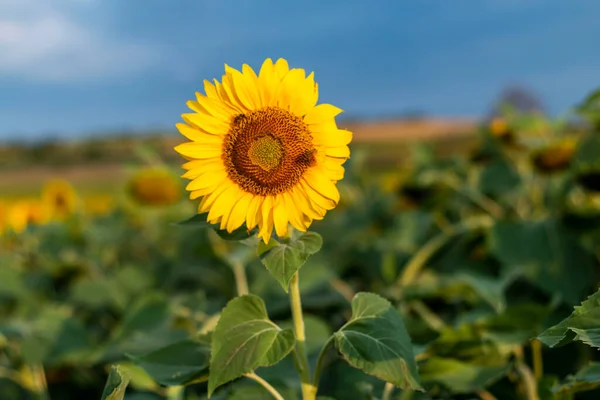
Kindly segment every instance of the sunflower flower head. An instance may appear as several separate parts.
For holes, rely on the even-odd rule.
[[[50,220],[51,216],[50,210],[45,203],[36,199],[27,199],[18,201],[9,208],[6,221],[9,228],[18,233],[23,232],[27,226],[34,225],[41,225],[46,223]]]
[[[153,167],[151,168],[143,169],[136,173],[128,183],[128,192],[134,201],[141,205],[158,207],[162,207],[172,205],[178,202],[181,198],[181,194],[182,188],[177,176],[165,168],[159,167]]]
[[[2,235],[6,229],[7,225],[7,212],[8,210],[6,205],[2,202],[0,202],[0,235]]]
[[[535,152],[532,156],[532,161],[534,166],[539,172],[546,173],[552,173],[564,170],[569,167],[576,150],[577,141],[572,138],[568,138],[556,142],[545,147]]]
[[[512,129],[508,123],[505,119],[500,117],[495,117],[497,118],[493,118],[489,125],[489,130],[492,135],[493,136],[500,139],[507,139],[512,137]]]
[[[258,226],[258,236],[268,243],[274,229],[277,236],[286,237],[290,225],[305,232],[313,221],[322,219],[327,211],[335,208],[340,198],[336,183],[344,177],[343,165],[350,155],[348,145],[352,137],[351,132],[338,128],[334,117],[343,111],[329,104],[317,104],[319,90],[312,73],[307,76],[303,69],[290,69],[286,60],[280,59],[275,63],[267,58],[257,75],[249,65],[243,65],[241,72],[226,65],[222,81],[204,82],[204,94],[196,93],[196,100],[186,103],[193,113],[181,115],[185,123],[176,124],[178,129],[189,141],[174,148],[188,161],[182,166],[187,172],[182,176],[192,181],[186,187],[192,199],[201,198],[198,213],[208,213],[207,221],[231,232],[244,224],[249,231]]]
[[[46,206],[52,219],[62,220],[74,213],[78,205],[78,197],[74,189],[67,181],[61,180],[52,180],[45,184],[42,190],[42,201]]]

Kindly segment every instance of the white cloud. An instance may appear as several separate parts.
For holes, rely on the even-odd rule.
[[[0,76],[16,77],[38,81],[66,81],[95,78],[120,76],[149,67],[157,60],[157,52],[155,48],[147,44],[122,41],[107,35],[98,28],[74,17],[74,13],[66,12],[74,7],[85,7],[89,2],[78,0],[0,0]]]

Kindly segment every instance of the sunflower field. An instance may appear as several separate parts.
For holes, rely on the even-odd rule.
[[[87,196],[59,177],[47,183],[36,198],[0,198],[0,399],[200,400],[285,399],[357,400],[494,399],[559,400],[600,399],[600,91],[589,96],[566,117],[554,120],[508,108],[502,115],[481,125],[473,148],[450,157],[439,157],[426,143],[405,148],[396,167],[374,168],[371,161],[378,156],[350,143],[351,157],[343,164],[323,158],[336,178],[339,200],[321,214],[287,213],[288,220],[278,218],[277,202],[268,217],[255,210],[268,208],[243,195],[225,208],[244,203],[243,217],[224,216],[210,206],[208,185],[187,185],[195,200],[189,200],[181,174],[193,182],[204,173],[206,153],[195,148],[201,134],[182,124],[192,142],[177,149],[187,159],[182,166],[157,160],[133,171],[126,185],[103,195]],[[247,193],[264,196],[266,184],[282,187],[320,161],[299,121],[293,120],[280,136],[264,136],[244,144],[244,157],[232,155],[225,166],[248,173],[238,180]],[[277,132],[280,110],[235,116],[236,136],[220,148],[232,147],[260,123]],[[325,155],[345,156],[350,137],[321,143]],[[290,151],[296,152],[287,174],[268,175]],[[306,114],[326,130],[332,109]],[[329,190],[318,174],[309,186]],[[189,125],[211,123],[183,116]],[[288,149],[288,136],[302,139]],[[205,92],[219,89],[209,83]],[[307,89],[315,87],[309,75]]]

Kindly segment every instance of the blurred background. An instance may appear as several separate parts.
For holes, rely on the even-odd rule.
[[[550,0],[408,1],[304,1],[300,2],[168,0],[0,0],[0,400],[99,398],[110,364],[119,364],[133,378],[127,399],[205,399],[206,387],[198,383],[175,393],[164,387],[187,384],[207,371],[198,359],[182,379],[165,378],[165,371],[125,356],[141,357],[196,333],[210,331],[222,306],[236,293],[231,246],[212,231],[179,229],[171,225],[194,214],[196,205],[185,194],[179,158],[172,148],[185,140],[174,129],[204,79],[221,78],[225,63],[237,69],[245,62],[257,70],[265,58],[286,58],[292,66],[316,72],[321,101],[344,109],[338,125],[354,132],[340,206],[313,227],[324,236],[325,247],[306,270],[304,288],[312,353],[347,316],[349,298],[358,290],[373,290],[396,302],[415,344],[427,393],[408,398],[506,399],[529,398],[513,366],[532,363],[541,399],[598,399],[598,352],[579,342],[564,350],[537,347],[529,340],[561,320],[598,287],[600,266],[600,101],[599,2]],[[339,400],[380,398],[382,383],[352,369],[334,359],[322,393]],[[274,320],[289,320],[286,299],[256,258],[244,258],[252,292],[262,295]],[[269,398],[251,383],[238,381],[216,394],[215,398],[230,399]],[[297,390],[288,377],[291,365],[264,373],[293,400]]]

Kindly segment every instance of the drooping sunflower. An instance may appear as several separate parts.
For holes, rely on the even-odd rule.
[[[195,112],[181,115],[185,123],[177,124],[178,130],[191,141],[175,147],[176,151],[190,161],[182,166],[188,171],[182,176],[192,181],[186,186],[192,199],[201,198],[198,213],[208,213],[207,220],[230,232],[245,224],[248,230],[259,227],[258,236],[268,243],[274,229],[279,237],[287,236],[289,224],[301,231],[306,231],[312,221],[322,219],[327,211],[336,207],[340,197],[335,183],[344,177],[343,163],[351,156],[348,145],[352,137],[351,132],[338,128],[334,117],[343,111],[330,104],[317,105],[318,89],[313,73],[307,76],[304,69],[290,69],[286,60],[280,59],[275,63],[267,58],[257,75],[249,65],[243,65],[241,72],[226,65],[222,81],[204,81],[205,94],[196,93],[196,101],[188,101],[187,106]]]
[[[57,219],[63,219],[72,214],[76,209],[78,205],[78,197],[74,189],[68,181],[56,179],[50,181],[45,184],[42,190],[42,199],[50,213],[52,218]]]
[[[568,168],[576,151],[577,145],[577,140],[574,138],[567,138],[565,139],[559,140],[547,146],[536,151],[532,155],[532,163],[537,170],[542,173],[552,173],[564,170]]]

